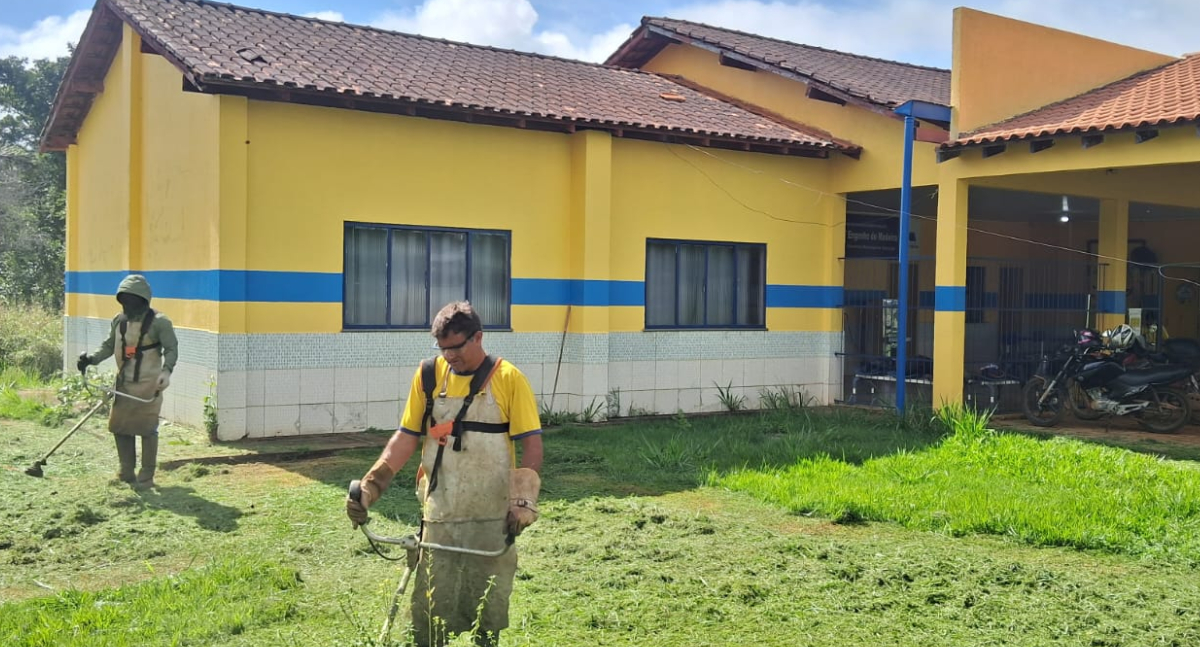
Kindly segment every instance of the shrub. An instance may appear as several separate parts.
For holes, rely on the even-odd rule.
[[[13,367],[33,373],[43,379],[48,379],[61,373],[62,363],[63,331],[62,317],[59,313],[34,305],[17,306],[0,304],[0,370]]]

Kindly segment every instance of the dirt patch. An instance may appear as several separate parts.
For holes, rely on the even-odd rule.
[[[999,429],[1034,430],[1059,435],[1065,435],[1088,439],[1102,439],[1130,445],[1163,444],[1200,449],[1200,425],[1186,425],[1177,432],[1170,434],[1153,433],[1143,430],[1134,420],[1126,418],[1113,418],[1090,422],[1085,422],[1069,418],[1055,427],[1045,428],[1032,427],[1023,417],[1007,417],[992,419],[992,425]]]
[[[175,470],[190,464],[214,466],[256,463],[283,463],[328,458],[343,452],[371,448],[383,448],[389,437],[376,434],[323,434],[298,437],[270,439],[229,443],[224,446],[247,452],[242,454],[194,457],[160,462],[160,468],[164,470]]]

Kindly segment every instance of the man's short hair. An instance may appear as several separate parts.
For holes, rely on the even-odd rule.
[[[451,334],[460,333],[467,338],[482,330],[482,321],[469,302],[465,301],[450,302],[440,310],[435,317],[432,326],[432,333],[436,338],[441,339]]]

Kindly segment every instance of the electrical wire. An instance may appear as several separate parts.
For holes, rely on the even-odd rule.
[[[1188,263],[1155,264],[1135,261],[996,232],[963,224],[959,226],[963,230],[1022,243],[1085,256],[1096,259],[1123,263],[1155,270],[1162,279],[1187,283],[1200,287],[1200,282],[1182,277],[1169,276],[1162,271],[1168,267],[1191,267],[1200,268],[1200,262]],[[739,199],[698,166],[678,153],[674,145],[664,144],[678,158],[691,166],[707,180],[734,202],[748,210],[778,221],[798,224],[834,227],[846,224],[845,220],[832,224],[815,221],[804,221],[784,218],[748,205]],[[792,181],[782,177],[774,176],[780,182],[817,195],[817,202],[826,197],[840,200],[848,205],[854,204],[885,212],[884,214],[860,214],[869,217],[889,218],[902,216],[900,210],[853,199]],[[753,174],[772,177],[763,171],[731,161],[694,145],[684,144],[688,148],[726,164]],[[909,212],[912,217],[936,223],[937,217]]]

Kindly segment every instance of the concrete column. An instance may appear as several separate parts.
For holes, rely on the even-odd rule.
[[[144,268],[143,242],[144,238],[143,206],[145,198],[143,191],[143,175],[144,153],[143,141],[144,79],[140,36],[126,23],[123,27],[125,46],[122,50],[125,58],[122,62],[128,74],[130,92],[129,103],[129,147],[129,220],[127,269],[131,271],[143,271],[162,268]]]
[[[575,351],[564,357],[564,362],[581,364],[581,370],[574,373],[580,376],[582,383],[568,387],[579,396],[580,406],[585,406],[599,396],[601,403],[609,388],[607,366],[608,356],[607,341],[611,326],[609,305],[611,301],[609,291],[612,284],[611,224],[612,208],[612,137],[607,133],[594,130],[584,130],[573,134],[571,154],[572,173],[571,180],[570,242],[571,312],[569,328],[575,338],[575,344],[568,343],[568,348]]]
[[[214,232],[212,239],[219,241],[210,251],[210,268],[220,270],[231,270],[220,274],[218,312],[216,333],[246,333],[247,329],[245,270],[249,270],[247,257],[248,221],[247,215],[248,193],[248,157],[250,144],[248,130],[248,101],[243,97],[219,96],[218,156],[219,213],[212,225]]]
[[[1126,322],[1127,308],[1126,300],[1129,215],[1129,200],[1105,199],[1100,204],[1099,241],[1098,252],[1100,256],[1097,260],[1098,296],[1096,326],[1102,330],[1109,329]]]
[[[934,342],[934,366],[933,407],[962,401],[965,348],[966,266],[968,231],[968,182],[952,178],[939,183],[936,247]]]

